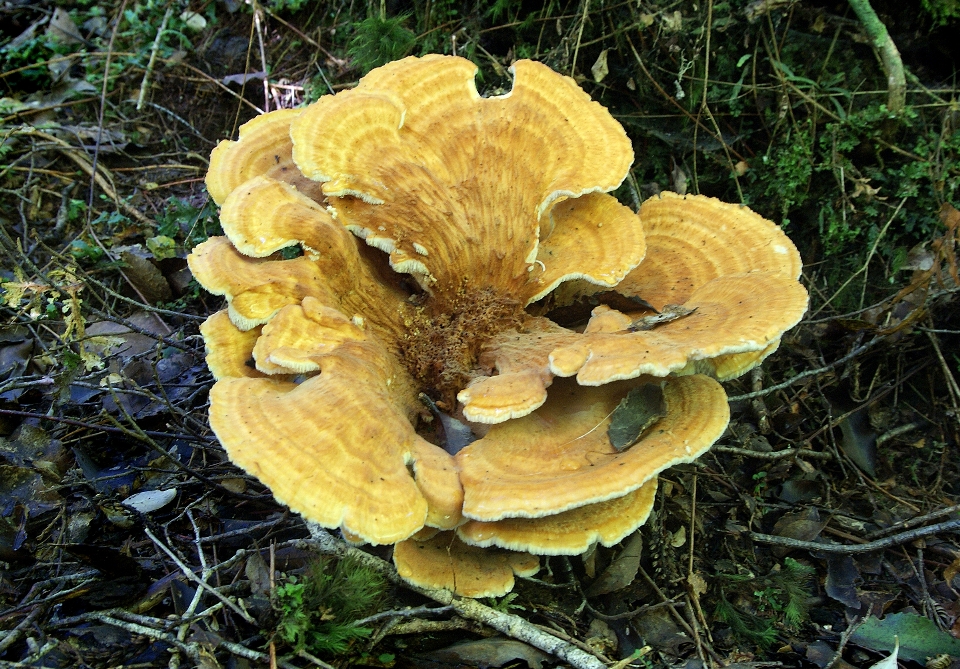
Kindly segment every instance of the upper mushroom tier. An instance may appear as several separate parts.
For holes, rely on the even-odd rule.
[[[638,215],[606,193],[621,184],[634,156],[621,126],[570,79],[530,61],[516,62],[511,92],[483,99],[475,89],[476,66],[456,57],[407,58],[369,73],[355,89],[326,97],[302,110],[273,111],[242,126],[239,141],[223,142],[212,153],[207,187],[220,206],[224,235],[197,246],[188,261],[200,284],[227,300],[227,308],[203,324],[209,365],[217,381],[210,394],[210,423],[233,461],[257,477],[296,512],[363,542],[393,543],[409,539],[426,526],[454,532],[404,547],[408,556],[458,542],[543,553],[575,553],[592,542],[614,543],[645,520],[659,471],[707,450],[727,424],[725,395],[716,381],[743,373],[775,349],[783,332],[798,321],[807,306],[797,251],[779,228],[745,208],[702,197],[664,194],[645,202]],[[662,384],[666,412],[659,425],[622,453],[607,443],[608,416],[631,387],[680,374]],[[459,454],[425,418],[421,393],[473,422],[500,423]],[[514,571],[528,573],[529,561],[500,558],[496,585],[476,586],[476,592],[507,588]],[[422,561],[404,559],[405,571]]]

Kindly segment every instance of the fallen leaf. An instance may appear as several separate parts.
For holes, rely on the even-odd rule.
[[[206,18],[197,12],[186,10],[180,14],[180,18],[184,23],[187,29],[194,32],[198,32],[204,29],[207,24]]]
[[[660,313],[641,317],[633,321],[627,329],[632,332],[642,331],[654,329],[655,327],[678,319],[694,313],[696,309],[689,309],[679,305],[668,304],[664,306]]]
[[[899,654],[904,659],[924,664],[928,658],[944,654],[960,657],[960,642],[938,628],[935,623],[923,616],[913,613],[899,613],[885,616],[882,621],[872,616],[866,618],[850,637],[852,642],[867,649],[877,651],[893,651],[899,641]]]
[[[636,531],[629,539],[616,559],[603,571],[599,577],[586,591],[587,597],[594,597],[622,589],[630,585],[636,577],[639,569],[642,550],[642,535]]]
[[[620,453],[631,446],[640,438],[644,431],[650,428],[661,418],[666,415],[666,408],[661,387],[656,384],[644,384],[631,390],[613,412],[608,430],[608,437],[613,447]]]
[[[857,610],[861,609],[862,605],[855,585],[861,578],[859,571],[851,555],[830,554],[827,558],[828,572],[825,584],[825,591],[832,598],[850,608]]]
[[[122,504],[141,513],[149,513],[160,509],[167,505],[175,499],[177,494],[175,489],[167,490],[152,490],[140,492],[130,496],[123,500]]]
[[[531,669],[541,669],[544,662],[548,662],[551,658],[541,651],[521,642],[501,637],[493,637],[475,641],[461,642],[427,654],[422,657],[436,661],[463,666],[500,667],[517,660],[524,660]]]
[[[172,298],[172,291],[168,283],[158,268],[148,260],[125,250],[120,257],[126,266],[125,271],[126,276],[136,288],[148,304],[154,304],[162,301],[166,301]]]
[[[602,82],[609,72],[607,60],[609,49],[603,49],[590,70],[596,83]]]
[[[76,25],[66,10],[59,7],[54,10],[46,31],[46,36],[57,42],[64,44],[74,44],[82,42],[83,40]]]
[[[872,665],[869,669],[898,669],[898,662],[897,662],[899,647],[899,638],[895,636],[894,639],[894,648],[891,654],[885,658]]]

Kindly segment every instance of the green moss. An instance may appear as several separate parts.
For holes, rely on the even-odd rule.
[[[279,614],[276,635],[297,651],[306,650],[312,653],[340,654],[346,652],[356,640],[368,637],[372,630],[354,623],[375,610],[386,589],[386,583],[381,576],[348,557],[339,561],[319,560],[310,567],[302,578],[292,576],[276,589],[275,607]]]

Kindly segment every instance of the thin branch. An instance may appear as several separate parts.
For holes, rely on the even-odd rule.
[[[735,402],[747,400],[767,395],[777,391],[788,387],[805,378],[818,375],[831,370],[851,360],[883,340],[884,336],[876,336],[864,344],[856,348],[845,356],[825,366],[818,369],[802,372],[784,382],[766,388],[762,390],[741,395],[727,397],[729,402]]]
[[[596,658],[565,641],[543,631],[516,615],[499,612],[474,600],[460,597],[445,589],[432,589],[415,586],[402,580],[394,567],[383,560],[337,540],[323,528],[308,521],[307,526],[313,539],[307,545],[322,553],[340,556],[350,556],[390,580],[452,609],[465,618],[482,623],[518,640],[523,641],[568,663],[577,669],[606,669],[604,664]]]
[[[777,545],[790,548],[841,554],[856,554],[870,552],[909,542],[913,540],[941,532],[955,532],[960,531],[960,520],[954,520],[905,532],[886,538],[862,544],[848,545],[802,541],[783,537],[750,532],[749,536],[756,542]]]

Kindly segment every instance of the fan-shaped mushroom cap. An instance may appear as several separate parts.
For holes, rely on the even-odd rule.
[[[352,316],[370,320],[371,327],[386,341],[393,341],[401,331],[404,318],[410,307],[404,291],[389,277],[381,277],[372,262],[359,253],[355,241],[337,225],[331,223],[326,226],[327,238],[321,247],[323,255],[302,256],[288,260],[251,258],[240,253],[226,237],[213,237],[194,248],[187,260],[192,273],[199,283],[212,294],[226,296],[231,321],[243,330],[268,322],[283,306],[300,303],[307,296]],[[346,235],[336,243],[336,235]]]
[[[333,253],[340,258],[356,255],[355,251],[342,248],[351,238],[324,208],[303,194],[290,184],[263,176],[256,176],[236,187],[225,199],[220,214],[221,227],[239,252],[250,257],[266,257],[284,248],[300,244],[317,255]]]
[[[648,330],[632,332],[628,329],[634,318],[602,305],[597,307],[583,334],[562,329],[544,318],[527,318],[521,331],[503,332],[491,341],[481,359],[500,374],[480,378],[459,394],[467,419],[491,424],[523,415],[543,401],[552,376],[576,376],[580,385],[598,385],[648,374],[661,377],[690,367],[699,371],[712,371],[708,363],[698,367],[697,361],[757,351],[757,356],[718,360],[719,374],[726,379],[748,369],[771,352],[769,347],[779,340],[780,335],[798,322],[807,309],[807,292],[796,280],[783,273],[770,271],[720,276],[697,288],[682,306],[691,313]]]
[[[644,232],[635,214],[611,196],[603,193],[590,193],[578,198],[561,200],[550,209],[550,232],[541,231],[542,240],[538,248],[536,266],[530,270],[536,277],[537,287],[528,286],[524,292],[525,303],[535,302],[552,291],[562,282],[580,279],[592,284],[608,287],[615,286],[644,259],[645,247]]]
[[[459,520],[461,494],[455,464],[448,454],[417,436],[409,419],[413,394],[409,377],[377,341],[358,332],[328,353],[315,352],[312,358],[322,372],[298,384],[258,378],[233,378],[220,380],[211,391],[210,424],[232,461],[265,483],[281,503],[326,527],[339,527],[369,543],[380,544],[404,540],[427,524],[444,528],[455,527]]]
[[[292,184],[305,194],[318,198],[321,192],[316,184],[302,175],[292,160],[292,142],[289,135],[290,122],[301,113],[302,109],[280,109],[259,116],[240,126],[238,141],[221,141],[211,153],[210,164],[206,177],[206,187],[216,204],[223,204],[230,193],[246,181],[257,176],[265,176]]]
[[[209,316],[199,328],[204,339],[206,348],[206,363],[216,381],[225,378],[247,377],[256,378],[264,376],[254,367],[253,350],[260,333],[259,327],[244,332],[232,324],[225,309]]]
[[[437,55],[396,61],[367,75],[355,89],[324,98],[307,108],[291,125],[294,160],[304,174],[323,183],[323,192],[332,199],[340,221],[370,244],[387,252],[394,270],[418,275],[424,284],[455,291],[464,281],[497,286],[507,294],[531,298],[546,288],[529,276],[538,251],[540,216],[561,198],[612,190],[622,182],[634,155],[622,127],[572,81],[538,63],[520,60],[513,66],[514,86],[508,95],[481,99],[475,87],[476,66],[464,59]],[[577,268],[588,275],[624,273],[642,258],[642,244],[627,243],[628,252],[593,254],[613,266]],[[585,200],[583,206],[619,206],[600,200]],[[569,270],[547,279],[553,284],[575,269],[572,262]]]
[[[395,547],[393,559],[400,576],[409,582],[420,587],[435,589],[444,588],[464,597],[495,597],[504,595],[514,588],[514,575],[533,576],[539,569],[539,557],[530,554],[496,549],[484,549],[467,545],[460,541],[453,532],[442,532],[427,540],[419,541],[412,539],[398,543]]]
[[[609,384],[595,388],[584,388],[568,380],[554,383],[547,401],[539,410],[525,417],[494,425],[482,439],[475,441],[457,454],[464,494],[463,516],[474,520],[495,521],[505,518],[538,518],[626,495],[674,464],[691,461],[708,449],[724,430],[730,417],[726,396],[720,385],[708,376],[697,375],[666,379],[663,391],[667,413],[640,441],[621,453],[611,445],[606,431],[611,415],[632,384]]]
[[[284,306],[301,302],[308,294],[326,304],[336,303],[336,296],[323,278],[316,264],[305,257],[285,261],[252,259],[239,253],[226,237],[212,237],[196,247],[188,257],[188,264],[193,275],[203,287],[213,294],[227,297],[231,321],[241,329],[247,330],[267,322]]]
[[[667,304],[684,304],[690,300],[694,292],[715,278],[752,272],[778,272],[793,280],[799,278],[802,265],[798,250],[779,227],[743,206],[725,203],[713,198],[697,195],[682,196],[669,192],[664,192],[645,201],[640,208],[639,215],[647,238],[648,252],[643,264],[630,273],[618,287],[619,292],[640,297],[659,310]]]
[[[469,521],[457,528],[457,535],[467,544],[484,547],[494,546],[541,555],[580,555],[597,542],[605,546],[613,546],[646,522],[653,507],[658,480],[654,477],[637,489],[621,497],[580,507],[557,514],[540,518],[508,518],[493,522]]]
[[[647,331],[614,333],[604,332],[584,335],[579,341],[555,348],[549,355],[550,371],[559,376],[576,375],[581,385],[597,385],[647,374],[662,376],[681,369],[690,361],[713,358],[722,355],[764,350],[786,330],[794,326],[807,310],[807,292],[796,280],[775,272],[756,272],[747,274],[722,276],[696,289],[682,307],[693,310],[690,314]]]

